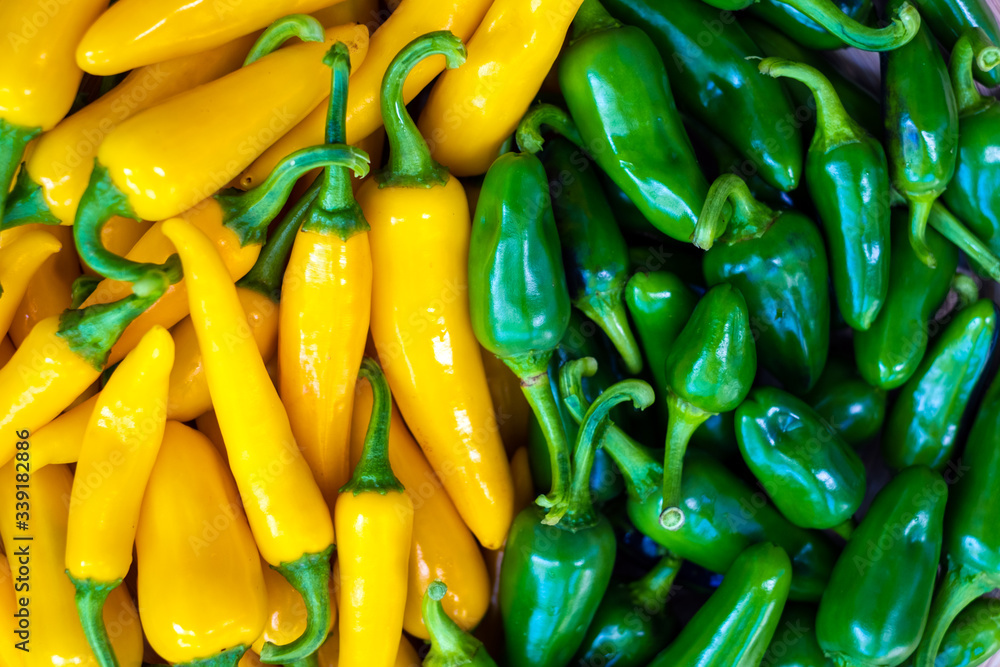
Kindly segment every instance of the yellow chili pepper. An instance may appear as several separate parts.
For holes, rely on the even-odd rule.
[[[118,587],[132,563],[132,550],[143,493],[162,441],[166,418],[167,385],[174,354],[173,341],[165,328],[157,327],[151,330],[115,370],[99,396],[84,434],[70,499],[68,531],[65,555],[66,571],[77,590],[76,599],[81,625],[102,667],[118,666],[100,611],[109,594]]]
[[[507,457],[501,442],[487,383],[480,348],[471,327],[467,294],[470,221],[462,184],[431,159],[426,146],[405,109],[402,98],[403,82],[413,65],[433,54],[445,54],[453,68],[462,62],[464,50],[459,39],[447,33],[433,33],[411,42],[387,70],[381,102],[390,144],[389,167],[359,189],[358,200],[369,223],[373,265],[371,333],[402,415],[465,521],[482,544],[495,549],[503,542],[512,519],[512,485]]]
[[[62,245],[56,237],[44,231],[34,230],[17,239],[4,249],[4,258],[0,265],[0,286],[3,290],[0,294],[0,336],[6,335],[34,274],[48,258],[61,249]]]
[[[260,655],[264,662],[293,662],[312,654],[324,640],[330,612],[330,602],[327,587],[334,534],[330,512],[292,434],[288,418],[252,338],[239,333],[246,329],[246,318],[225,266],[209,239],[190,224],[177,218],[164,222],[163,232],[176,245],[185,273],[192,319],[203,355],[209,389],[226,447],[231,469],[245,503],[249,522],[262,556],[282,573],[302,595],[309,611],[308,630],[297,640],[280,648],[268,642]]]
[[[0,554],[0,620],[0,630],[7,640],[0,642],[0,662],[7,667],[24,667],[25,653],[14,648],[14,633],[17,628],[18,620],[15,616],[17,605],[13,579],[7,559],[4,555]]]
[[[347,110],[347,143],[352,144],[376,130],[383,124],[379,98],[383,77],[390,64],[400,51],[415,38],[430,31],[448,30],[462,40],[469,38],[480,23],[492,0],[404,0],[372,36],[369,55],[360,67],[354,67]],[[326,124],[326,110],[318,106],[310,115],[280,138],[239,176],[239,187],[247,189],[260,183],[284,156],[304,147],[318,144],[323,140]],[[403,90],[405,102],[409,102],[445,68],[442,58],[430,58],[414,67]]]
[[[340,638],[338,632],[333,632],[318,652],[319,667],[341,667],[340,656]],[[392,667],[421,667],[421,661],[417,653],[405,635],[401,635]]]
[[[86,30],[108,4],[108,0],[83,0],[55,4],[41,0],[18,0],[0,3],[0,31],[4,36],[0,43],[0,173],[0,213],[4,210],[10,184],[18,170],[27,144],[40,132],[54,127],[71,108],[83,73],[77,65],[74,56],[75,46]]]
[[[489,604],[490,584],[483,558],[475,539],[462,520],[450,498],[409,432],[398,410],[393,405],[389,433],[389,463],[410,497],[414,508],[413,529],[409,560],[403,627],[409,634],[422,639],[429,637],[422,618],[422,595],[432,581],[440,579],[448,583],[449,591],[444,603],[446,611],[462,628],[471,629],[480,622]],[[366,427],[371,417],[373,400],[371,386],[361,382],[357,389],[351,426],[351,459],[355,464],[360,460],[365,439]]]
[[[0,339],[0,368],[2,368],[12,357],[16,351],[14,346],[9,337],[5,336]]]
[[[326,27],[334,26],[349,23],[361,23],[367,25],[370,32],[374,32],[385,17],[380,14],[378,0],[342,0],[336,4],[310,13]]]
[[[227,458],[224,440],[219,425],[214,409],[198,417],[195,421],[198,430],[212,441],[216,448],[223,457]]]
[[[282,575],[263,562],[262,567],[265,583],[267,600],[266,604],[267,614],[263,631],[253,644],[248,654],[258,655],[266,641],[276,644],[287,644],[303,634],[307,625],[307,609],[301,595],[288,582]],[[336,622],[336,605],[332,605],[330,622],[327,631],[327,635]],[[330,587],[332,597],[332,577]]]
[[[482,355],[485,372],[501,438],[508,453],[512,455],[527,442],[530,421],[532,417],[531,408],[526,399],[520,385],[520,380],[500,358],[482,348]]]
[[[15,313],[8,332],[12,341],[19,346],[37,322],[60,313],[72,305],[72,285],[80,273],[80,265],[73,242],[71,229],[67,228],[47,226],[46,231],[56,237],[62,245],[61,249],[44,261],[29,282],[24,295]]]
[[[179,422],[169,421],[166,425],[163,441],[143,496],[136,537],[139,611],[147,640],[154,650],[172,664],[233,667],[262,630],[266,612],[266,593],[259,557],[238,496],[224,462],[206,437]]]
[[[342,488],[334,512],[338,538],[340,581],[339,663],[344,667],[392,667],[396,652],[395,641],[402,629],[407,585],[407,568],[412,536],[414,505],[393,473],[388,454],[392,399],[388,384],[377,363],[369,357],[364,357],[359,376],[371,385],[373,403],[362,455],[349,483]]]
[[[569,27],[582,0],[496,0],[467,44],[469,57],[464,66],[444,73],[434,85],[419,119],[419,128],[428,141],[434,159],[446,166],[458,177],[484,174],[498,154],[502,143],[514,133],[519,122],[538,93],[562,46]]]
[[[96,394],[66,411],[30,435],[31,449],[31,462],[36,470],[47,465],[76,463],[79,459],[85,433],[98,401],[100,394]]]
[[[17,452],[29,460],[14,460],[0,470],[0,528],[6,553],[15,572],[15,588],[18,599],[18,611],[23,613],[22,597],[27,603],[27,627],[19,627],[14,636],[4,636],[4,643],[27,641],[26,665],[71,665],[77,667],[96,667],[100,664],[93,654],[77,617],[73,586],[64,573],[69,499],[74,478],[66,466],[50,466],[28,473],[31,451],[22,449]],[[136,610],[126,590],[120,587],[110,595],[103,609],[103,622],[114,629],[113,647],[123,667],[140,667],[143,651],[142,630]]]

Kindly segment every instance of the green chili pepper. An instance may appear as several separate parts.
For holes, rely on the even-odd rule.
[[[816,637],[816,605],[793,602],[788,602],[783,610],[780,621],[759,667],[834,667],[833,661],[824,655]]]
[[[668,553],[643,578],[631,583],[619,583],[609,587],[588,629],[582,644],[571,664],[622,667],[644,667],[670,640],[676,633],[676,624],[667,608],[673,582],[683,562],[677,557]]]
[[[470,241],[469,264],[470,316],[474,332],[481,345],[504,361],[521,380],[522,390],[547,437],[553,483],[547,502],[556,502],[562,499],[569,481],[569,451],[556,400],[552,393],[547,371],[550,358],[568,326],[571,307],[544,168],[536,156],[525,154],[506,153],[498,158],[487,172],[474,217]]]
[[[918,370],[902,389],[889,415],[882,437],[882,453],[887,463],[894,468],[923,464],[938,471],[948,462],[955,447],[963,416],[993,349],[996,335],[996,310],[991,300],[983,299],[960,311],[936,341],[933,348],[924,358]]]
[[[822,222],[831,256],[831,273],[840,312],[849,326],[857,330],[869,329],[882,305],[888,291],[890,256],[890,202],[887,158],[881,144],[848,116],[829,80],[811,66],[775,58],[767,58],[758,64],[761,72],[776,77],[787,77],[806,84],[816,97],[817,125],[806,159],[806,183]]]
[[[876,436],[881,430],[886,415],[886,393],[883,389],[871,386],[858,375],[853,359],[836,357],[829,360],[826,368],[814,388],[802,397],[831,429],[835,431],[848,443],[855,446]]]
[[[993,598],[980,598],[970,603],[952,622],[942,640],[936,658],[931,664],[935,667],[976,667],[985,663],[1000,650],[1000,601]],[[911,667],[915,663],[911,660],[905,664]]]
[[[441,601],[448,590],[443,581],[437,580],[430,584],[424,595],[422,605],[422,616],[430,636],[431,648],[422,663],[424,667],[460,667],[466,665],[470,667],[496,667],[495,661],[489,656],[481,641],[464,631],[443,608]]]
[[[710,289],[697,305],[690,319],[675,341],[665,363],[668,418],[663,475],[663,511],[659,521],[669,530],[676,530],[684,524],[684,511],[680,508],[682,471],[685,450],[694,430],[712,415],[733,410],[743,401],[749,391],[756,372],[756,352],[745,301],[740,291],[727,283]]]
[[[581,424],[573,464],[574,477],[569,497],[545,516],[538,507],[529,507],[516,517],[509,534],[500,576],[500,601],[509,664],[525,667],[563,667],[579,648],[610,581],[616,549],[614,532],[608,519],[596,513],[590,500],[589,487],[590,468],[598,438],[605,427],[608,411],[616,404],[631,399],[636,407],[646,408],[653,400],[653,390],[643,381],[627,380],[612,386],[592,404]],[[555,526],[547,523],[556,514],[558,522]]]
[[[651,223],[623,190],[610,178],[604,172],[600,170],[599,177],[606,196],[613,210],[615,218],[624,232],[631,236],[637,236],[645,238],[658,240],[668,238]]]
[[[596,173],[597,168],[583,152],[564,139],[557,138],[546,145],[543,161],[549,178],[553,209],[563,251],[571,302],[606,333],[623,359],[630,374],[638,374],[642,369],[642,356],[629,324],[623,301],[623,294],[628,276],[628,248],[607,201],[604,196]]]
[[[820,604],[817,619],[817,635],[823,651],[842,667],[892,667],[901,663],[916,649],[927,618],[942,544],[942,526],[948,487],[939,474],[922,465],[903,470],[878,493],[864,518],[851,537],[836,564]]]
[[[845,41],[835,34],[829,31],[794,7],[780,0],[760,0],[748,8],[751,14],[769,23],[802,46],[816,50],[830,50],[842,48],[846,45]],[[846,16],[860,24],[867,24],[873,9],[872,0],[835,0],[836,7]],[[799,60],[791,56],[768,53],[773,55]]]
[[[703,266],[706,279],[711,286],[724,282],[732,283],[745,297],[756,337],[758,354],[762,365],[774,374],[790,391],[806,391],[814,385],[825,365],[829,346],[830,311],[826,254],[821,236],[813,223],[795,211],[776,212],[752,198],[745,184],[735,176],[725,174],[714,182],[695,231],[694,245],[707,250]],[[728,203],[733,206],[733,214],[727,225],[724,214]]]
[[[865,470],[862,461],[850,446],[824,424],[821,417],[804,402],[777,388],[760,387],[753,390],[736,411],[738,441],[744,460],[780,511],[796,525],[808,528],[837,528],[846,523],[841,532],[850,533],[852,517],[865,497]]]
[[[944,547],[948,569],[934,600],[930,617],[915,662],[916,667],[932,667],[943,636],[958,614],[977,597],[1000,585],[1000,514],[1000,496],[997,492],[997,480],[1000,476],[1000,375],[995,375],[980,405],[967,440],[962,459],[956,467],[946,472],[946,477],[953,485],[948,509]]]
[[[915,251],[922,261],[933,267],[935,258],[927,244],[925,230],[931,205],[944,191],[955,172],[959,129],[956,103],[946,64],[928,27],[922,26],[913,40],[900,48],[883,55],[883,84],[886,146],[892,183],[896,190],[906,198],[910,208],[910,239]],[[892,0],[889,6],[898,8],[905,0]]]
[[[651,37],[663,58],[680,109],[704,124],[753,163],[764,181],[782,191],[794,190],[800,180],[803,156],[800,130],[787,119],[794,117],[792,104],[787,92],[779,83],[756,76],[756,63],[749,59],[763,55],[755,43],[730,16],[724,32],[705,40],[705,27],[715,21],[722,28],[719,11],[697,0],[606,0],[608,8],[619,19],[639,27]]]
[[[953,49],[963,34],[976,27],[981,28],[983,32],[973,34],[973,51],[977,53],[990,45],[1000,45],[1000,26],[992,8],[985,0],[916,0],[921,15],[936,37],[949,50]],[[1000,70],[981,70],[976,73],[976,78],[987,87],[994,87],[1000,84]]]
[[[889,290],[886,301],[872,326],[866,331],[855,332],[853,341],[857,366],[862,377],[871,385],[885,389],[891,389],[901,386],[912,376],[924,355],[928,341],[928,322],[946,298],[958,261],[957,250],[934,230],[927,230],[927,243],[937,260],[937,268],[930,268],[921,261],[909,241],[907,217],[905,211],[895,210],[892,215],[891,257]]]
[[[680,665],[697,665],[701,667],[758,667],[777,628],[782,611],[789,594],[792,570],[788,554],[780,547],[770,543],[761,543],[749,547],[736,559],[718,588],[684,628],[676,639],[650,663],[648,667],[672,667]]]

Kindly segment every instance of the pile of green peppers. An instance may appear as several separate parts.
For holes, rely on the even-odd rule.
[[[1000,602],[987,595],[1000,585],[1000,367],[995,281],[1000,278],[1000,105],[976,84],[1000,85],[1000,26],[983,0],[585,0],[539,104],[531,108],[483,180],[471,235],[469,295],[475,335],[516,370],[535,416],[527,445],[538,500],[516,517],[506,541],[498,588],[505,643],[489,647],[497,663],[518,667],[896,667],[973,667],[1000,650]],[[879,52],[880,90],[868,89],[828,52],[847,47]]]

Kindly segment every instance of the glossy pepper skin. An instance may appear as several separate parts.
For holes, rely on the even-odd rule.
[[[877,435],[881,430],[885,419],[887,398],[885,390],[871,385],[864,381],[857,372],[853,360],[835,354],[829,360],[826,368],[814,388],[802,397],[825,422],[827,427],[835,431],[850,445],[856,446]]]
[[[101,612],[107,598],[127,574],[132,562],[132,549],[144,491],[162,441],[166,422],[165,405],[170,371],[174,355],[173,341],[165,329],[155,327],[118,367],[100,393],[83,436],[70,498],[65,558],[66,572],[76,589],[76,600],[82,626],[95,655],[104,667],[117,667],[118,663]]]
[[[795,524],[807,528],[834,528],[851,518],[863,501],[866,489],[864,464],[852,448],[837,435],[829,430],[820,417],[807,404],[784,391],[771,387],[757,387],[736,410],[737,438],[744,460],[780,511]]]
[[[73,305],[72,293],[73,283],[81,274],[81,268],[72,237],[72,229],[47,227],[47,231],[53,234],[63,247],[43,262],[28,284],[8,331],[11,340],[16,346],[20,346],[37,323],[47,318],[60,313]],[[0,244],[0,252],[4,252],[4,248]]]
[[[789,123],[787,119],[796,116],[786,88],[779,83],[755,74],[756,58],[764,55],[735,20],[725,27],[725,34],[706,41],[701,35],[707,25],[719,20],[719,11],[697,0],[609,0],[608,9],[618,18],[642,29],[649,34],[663,58],[680,110],[699,120],[751,162],[766,183],[783,191],[795,190],[800,180],[803,162],[801,131],[797,123]]]
[[[992,301],[983,299],[961,310],[935,341],[916,372],[901,390],[888,416],[881,440],[883,457],[890,466],[897,468],[922,464],[940,471],[950,459],[956,445],[963,417],[996,343],[997,313]]]
[[[234,667],[248,647],[262,632],[267,611],[265,586],[260,560],[237,490],[223,460],[207,437],[178,422],[169,421],[166,425],[163,442],[144,494],[136,536],[139,611],[145,635],[154,651],[173,664]],[[226,528],[206,536],[204,522],[218,521],[224,516]]]
[[[269,567],[265,561],[261,560],[261,569],[265,584],[267,616],[263,630],[241,660],[241,665],[252,653],[257,665],[261,664],[257,654],[262,648],[265,642],[272,642],[278,644],[290,642],[302,634],[308,621],[305,604],[301,596],[279,572]],[[336,606],[331,606],[330,630],[336,622]],[[333,593],[333,583],[331,578],[331,596]]]
[[[881,144],[849,116],[829,80],[813,67],[777,58],[767,58],[758,64],[760,71],[773,77],[787,77],[805,83],[814,95],[817,112],[816,128],[806,158],[806,180],[811,198],[822,221],[830,254],[830,266],[839,309],[847,324],[857,331],[870,328],[885,300],[889,284],[890,250],[890,196],[887,158]]]
[[[871,385],[887,390],[902,386],[916,371],[928,345],[928,322],[947,296],[958,261],[957,249],[933,229],[927,231],[928,246],[938,262],[935,269],[924,264],[909,242],[908,221],[905,211],[895,211],[892,215],[890,282],[887,298],[876,320],[868,330],[854,333],[855,358],[860,375]]]
[[[695,233],[695,245],[708,250],[703,259],[704,274],[709,286],[727,282],[743,293],[756,336],[756,345],[760,363],[771,372],[791,391],[806,391],[814,385],[826,363],[828,353],[830,312],[826,250],[820,233],[809,219],[794,211],[777,212],[753,199],[744,183],[736,175],[726,174],[715,181]],[[722,216],[726,201],[733,205],[734,213],[727,227]]]
[[[778,625],[761,663],[761,667],[834,667],[833,661],[824,655],[816,637],[816,605],[790,602],[785,605]]]
[[[560,60],[558,76],[561,90],[585,148],[593,153],[599,166],[629,197],[656,228],[679,241],[688,241],[708,189],[698,165],[675,104],[665,66],[652,40],[639,28],[622,24],[612,18],[596,0],[585,0],[575,18],[570,44]]]
[[[934,266],[935,258],[925,239],[925,229],[931,205],[942,194],[955,173],[959,136],[958,110],[946,64],[928,26],[924,25],[910,43],[883,56],[883,95],[884,99],[886,150],[889,160],[889,171],[893,187],[906,198],[910,208],[910,239],[916,253],[928,266]],[[893,0],[889,7],[899,7],[904,0]]]
[[[935,661],[931,664],[935,667],[976,667],[986,662],[1000,650],[1000,608],[996,599],[988,598],[980,598],[972,602],[962,610],[948,628],[942,639]]]
[[[921,15],[936,37],[948,49],[954,49],[962,35],[974,28],[979,27],[984,31],[973,39],[974,48],[976,52],[987,46],[1000,44],[1000,26],[995,15],[986,0],[916,0]],[[1000,71],[994,69],[976,71],[976,78],[989,88],[1000,84]]]
[[[483,545],[493,549],[501,546],[513,516],[512,484],[505,450],[499,436],[471,308],[463,289],[473,290],[469,265],[470,227],[468,204],[461,183],[433,161],[402,101],[409,72],[432,56],[443,55],[453,68],[464,60],[464,51],[457,37],[442,31],[417,38],[404,48],[389,67],[384,80],[381,101],[390,143],[389,166],[359,189],[357,200],[371,228],[369,235],[373,268],[371,327],[372,338],[399,409],[465,521]]]
[[[841,48],[845,45],[845,41],[816,22],[791,5],[779,0],[761,0],[748,8],[751,14],[767,22],[806,48],[817,50],[829,50]],[[866,23],[873,10],[872,0],[835,0],[836,7],[847,16],[862,24]]]
[[[31,230],[2,248],[4,260],[0,270],[0,288],[0,335],[6,335],[14,319],[17,310],[33,277],[48,258],[60,251],[62,244],[54,235],[42,230]]]
[[[776,629],[787,598],[792,577],[792,568],[788,556],[782,548],[770,543],[760,543],[747,548],[735,561],[720,586],[689,622],[674,641],[650,663],[648,667],[667,667],[673,665],[697,665],[707,667],[758,667]]]
[[[893,667],[900,664],[916,649],[927,619],[942,542],[942,526],[948,488],[940,475],[923,466],[904,469],[879,492],[864,518],[852,535],[836,564],[820,604],[817,620],[817,635],[824,652],[838,664],[851,667],[864,665]]]
[[[423,608],[424,623],[430,631],[431,648],[423,663],[426,667],[459,667],[464,664],[473,667],[498,667],[484,648],[483,643],[462,629],[443,609],[441,601],[447,591],[447,587],[443,582],[435,581],[428,588],[424,595]]]

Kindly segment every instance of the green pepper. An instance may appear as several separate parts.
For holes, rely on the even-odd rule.
[[[752,198],[745,184],[734,175],[724,175],[714,182],[695,231],[694,245],[707,250],[703,264],[706,280],[712,286],[726,281],[736,286],[746,299],[756,339],[759,361],[791,391],[806,391],[814,385],[825,365],[829,347],[830,305],[829,301],[827,259],[822,237],[812,222],[795,211],[776,212]],[[733,206],[733,214],[727,225],[724,215],[728,203]]]
[[[675,104],[664,64],[651,39],[639,28],[623,25],[611,17],[597,0],[584,0],[574,19],[572,38],[560,58],[558,74],[561,89],[582,141],[578,144],[593,154],[600,167],[632,200],[650,223],[668,236],[683,241],[689,240],[707,191],[707,184],[698,165]]]
[[[981,402],[966,443],[962,458],[956,466],[944,473],[953,486],[948,506],[944,550],[948,566],[947,572],[935,597],[929,621],[915,661],[918,667],[932,666],[943,636],[958,614],[979,596],[1000,585],[1000,507],[1000,496],[997,492],[997,481],[1000,477],[1000,375],[995,375]]]
[[[775,633],[759,667],[834,667],[833,661],[824,655],[816,637],[816,616],[817,610],[814,605],[794,602],[789,602],[785,607]]]
[[[677,337],[665,362],[668,417],[663,474],[663,511],[659,521],[669,530],[676,530],[684,524],[684,511],[680,508],[682,471],[684,455],[693,431],[712,415],[733,410],[743,401],[749,391],[756,373],[756,353],[745,300],[739,290],[727,283],[711,288],[698,303],[690,319]]]
[[[973,49],[977,53],[988,46],[1000,44],[1000,26],[992,8],[986,0],[915,0],[920,10],[921,15],[938,40],[942,42],[946,49],[952,50],[962,35],[974,28],[981,28],[983,32],[974,34]],[[994,87],[1000,84],[1000,70],[981,70],[976,73],[976,78],[987,87]]]
[[[792,570],[788,554],[780,547],[770,543],[761,543],[749,547],[737,557],[720,586],[683,629],[676,639],[650,663],[648,667],[673,667],[681,665],[696,665],[700,667],[758,667],[777,628],[782,611],[789,594]]]
[[[623,667],[644,667],[670,640],[676,633],[676,624],[667,607],[672,585],[682,561],[671,553],[661,559],[645,576],[635,582],[612,585],[607,591],[587,631],[584,641],[571,664]]]
[[[579,648],[610,581],[616,550],[616,540],[610,520],[594,511],[589,492],[590,467],[599,434],[604,430],[608,412],[616,404],[631,399],[636,407],[644,408],[653,402],[653,393],[648,384],[638,380],[626,380],[611,387],[592,404],[581,423],[573,463],[573,482],[568,497],[545,515],[538,507],[528,507],[515,518],[509,534],[500,573],[500,604],[509,664],[525,667],[563,667]],[[558,523],[550,525],[554,514]]]
[[[840,311],[848,325],[855,330],[868,330],[882,306],[888,290],[890,257],[890,198],[887,160],[883,146],[849,116],[828,79],[811,66],[776,58],[767,58],[759,63],[760,72],[776,77],[787,77],[806,84],[814,94],[817,108],[817,125],[806,159],[806,183],[823,225],[829,249],[834,290]]]
[[[942,640],[933,667],[976,667],[985,663],[1000,650],[1000,601],[993,598],[980,598],[969,604],[952,622]],[[908,667],[912,667],[913,661],[907,661]]]
[[[950,65],[951,78],[958,107],[959,127],[959,143],[955,175],[942,197],[947,206],[980,238],[987,243],[994,253],[1000,253],[1000,165],[994,157],[1000,150],[1000,106],[994,98],[980,94],[973,79],[973,59],[977,63],[979,71],[990,70],[1000,64],[1000,50],[993,45],[974,53],[973,46],[976,37],[987,39],[979,29],[961,37],[952,51]]]
[[[648,239],[658,240],[668,238],[650,222],[629,197],[614,181],[601,170],[599,177],[607,199],[613,210],[615,218],[622,230],[630,236],[637,236]]]
[[[781,84],[755,75],[756,62],[747,59],[763,56],[755,43],[730,16],[723,33],[704,39],[705,27],[716,21],[723,30],[719,11],[698,0],[605,0],[609,9],[618,19],[639,27],[651,37],[665,63],[679,107],[684,113],[696,118],[752,162],[765,182],[782,191],[793,191],[799,183],[803,160],[800,130],[787,119],[794,119],[794,110],[787,92]]]
[[[956,102],[947,67],[928,26],[922,26],[915,38],[905,46],[883,55],[883,84],[886,146],[892,183],[896,190],[906,198],[910,208],[910,239],[917,254],[929,266],[934,266],[934,256],[927,244],[925,230],[931,205],[942,194],[955,173],[959,128]],[[890,7],[898,7],[906,0],[891,0]]]
[[[476,209],[470,238],[469,271],[470,316],[474,333],[482,346],[502,360],[520,378],[522,390],[545,434],[549,450],[552,480],[548,502],[561,501],[569,479],[569,448],[548,376],[548,362],[568,327],[571,307],[544,167],[535,155],[506,153],[492,164],[486,175]]]
[[[624,361],[630,374],[637,375],[642,369],[642,356],[629,324],[623,301],[623,294],[628,276],[628,248],[603,192],[596,173],[597,168],[583,152],[564,139],[557,138],[547,144],[542,160],[549,178],[553,210],[562,248],[571,302],[607,334]]]
[[[900,664],[916,649],[927,619],[942,545],[942,527],[948,487],[939,474],[922,465],[902,470],[878,493],[864,518],[851,537],[836,564],[820,604],[817,619],[817,635],[823,651],[839,665],[846,667],[893,667]]]
[[[864,465],[854,450],[835,433],[828,429],[818,414],[803,401],[777,388],[760,387],[753,390],[736,411],[738,443],[744,460],[780,511],[794,524],[807,528],[840,528],[838,532],[849,534],[852,529],[851,518],[863,501],[866,489]]]
[[[421,664],[425,667],[460,667],[466,665],[470,667],[496,667],[496,662],[489,656],[481,641],[464,631],[443,608],[441,601],[447,592],[447,586],[439,579],[430,584],[424,594],[422,605],[422,618],[430,636],[431,648]]]
[[[862,377],[870,384],[887,390],[901,386],[912,376],[924,355],[928,342],[928,322],[945,300],[958,262],[958,251],[934,230],[927,230],[927,242],[937,261],[937,268],[927,267],[917,255],[909,241],[907,217],[904,211],[894,210],[892,216],[891,256],[889,289],[886,301],[874,323],[867,331],[855,332],[853,340],[857,367]]]
[[[802,46],[816,50],[830,50],[842,48],[846,45],[845,41],[835,34],[829,31],[794,7],[780,0],[760,0],[748,8],[751,14],[769,23]],[[836,7],[846,16],[861,24],[867,24],[873,9],[872,0],[835,0]],[[799,60],[791,56],[768,53],[773,55]]]
[[[918,370],[902,389],[890,412],[882,436],[882,454],[887,463],[896,469],[914,465],[924,465],[939,470],[948,462],[955,447],[963,416],[993,349],[996,335],[996,310],[991,300],[983,299],[961,310],[936,341],[933,348],[924,358]]]
[[[825,422],[828,427],[835,431],[849,444],[856,446],[878,435],[885,419],[887,394],[885,390],[870,385],[858,375],[853,359],[836,357],[829,360],[827,366],[816,385],[803,398]]]

